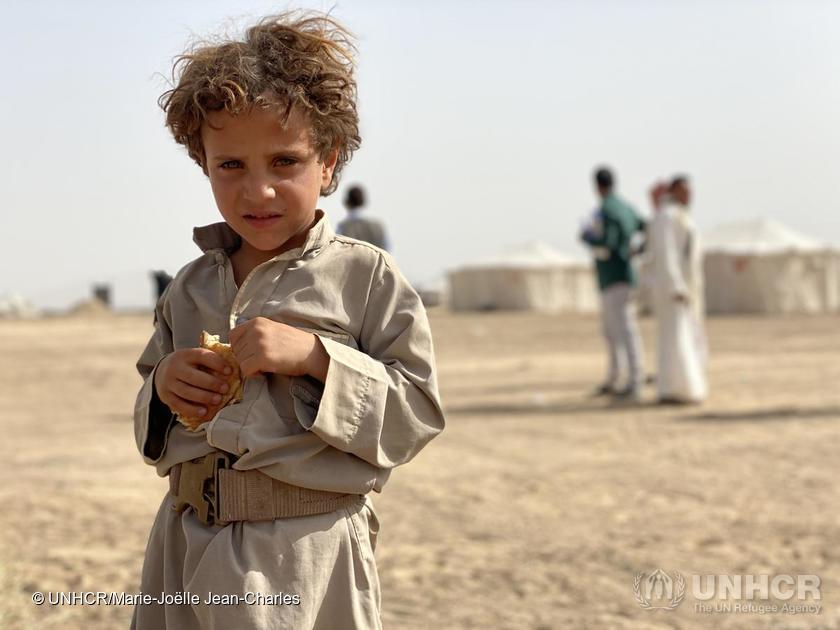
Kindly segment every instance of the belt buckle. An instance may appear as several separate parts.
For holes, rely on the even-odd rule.
[[[215,518],[219,514],[218,503],[218,470],[230,468],[230,457],[224,452],[214,452],[200,458],[182,463],[181,468],[177,495],[173,496],[173,509],[181,513],[188,506],[192,506],[197,517],[204,525],[225,524]]]

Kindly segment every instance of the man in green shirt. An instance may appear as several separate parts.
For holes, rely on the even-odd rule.
[[[595,174],[595,184],[601,203],[591,222],[581,234],[581,239],[591,247],[596,263],[597,277],[602,299],[602,314],[603,332],[607,343],[609,358],[609,368],[605,383],[595,392],[600,395],[612,394],[633,399],[638,399],[643,381],[643,367],[642,346],[636,319],[635,306],[631,299],[631,293],[637,282],[631,259],[636,252],[633,245],[633,238],[636,233],[645,231],[645,222],[634,209],[614,194],[614,175],[608,168],[599,168]],[[621,362],[625,364],[628,372],[626,386],[618,388]]]

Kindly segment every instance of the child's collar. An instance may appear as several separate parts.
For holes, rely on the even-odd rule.
[[[241,244],[241,237],[225,222],[220,222],[193,228],[193,240],[204,253],[212,250],[223,249],[229,253],[235,251]],[[284,258],[292,258],[300,256],[306,252],[322,246],[331,240],[335,234],[324,212],[318,208],[316,212],[316,224],[309,230],[304,246],[287,251],[280,255]]]

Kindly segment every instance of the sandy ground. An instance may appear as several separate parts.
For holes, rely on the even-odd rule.
[[[601,375],[603,364],[597,319],[499,314],[459,316],[433,311],[432,318],[448,427],[413,463],[395,472],[377,503],[382,525],[377,554],[382,583],[384,625],[395,629],[712,628],[840,628],[840,556],[836,473],[840,430],[840,322],[836,317],[710,320],[712,398],[705,406],[685,408],[611,407],[586,395]],[[0,322],[0,417],[2,458],[0,572],[0,628],[126,628],[130,607],[32,605],[33,591],[137,591],[145,541],[165,485],[135,452],[130,414],[139,379],[132,367],[151,330],[149,316],[119,316]],[[821,614],[697,613],[690,575],[817,574],[822,580]],[[688,592],[677,610],[643,610],[634,596],[634,575],[659,568],[686,576]],[[642,325],[652,366],[652,321]]]

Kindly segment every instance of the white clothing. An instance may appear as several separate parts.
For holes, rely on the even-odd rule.
[[[657,211],[651,227],[650,250],[652,256],[654,305],[658,323],[657,348],[658,359],[657,382],[659,398],[696,402],[702,401],[707,396],[706,367],[706,344],[703,329],[703,313],[704,309],[702,267],[697,231],[687,209],[681,206],[670,206]],[[676,301],[677,294],[688,297],[688,304]]]

